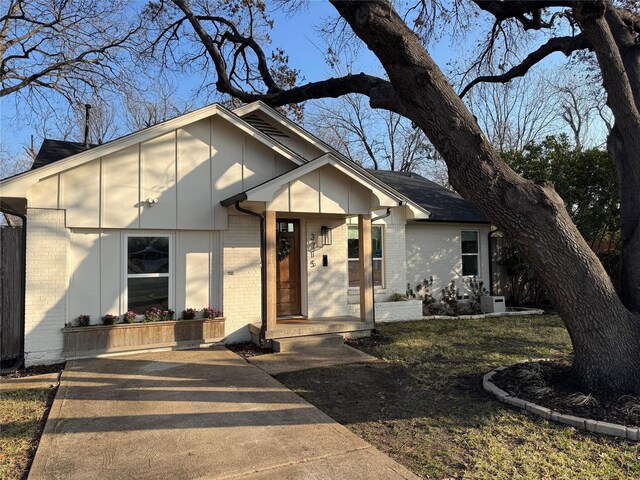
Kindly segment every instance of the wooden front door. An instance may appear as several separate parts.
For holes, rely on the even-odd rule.
[[[277,276],[277,316],[289,316],[301,314],[301,289],[300,266],[300,242],[299,221],[291,219],[276,219]]]

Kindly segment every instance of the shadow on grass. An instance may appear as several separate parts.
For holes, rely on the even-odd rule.
[[[504,408],[482,390],[482,376],[493,367],[529,358],[566,355],[570,349],[567,334],[558,318],[541,317],[533,318],[526,317],[518,320],[495,319],[479,321],[455,320],[398,323],[382,325],[377,336],[352,342],[352,346],[385,360],[384,363],[365,365],[359,364],[277,375],[277,379],[341,423],[351,424],[428,418],[431,423],[442,423],[452,427],[467,427],[486,423]]]

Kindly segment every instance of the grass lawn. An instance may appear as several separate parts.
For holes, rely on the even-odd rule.
[[[594,435],[552,423],[502,404],[485,393],[481,388],[482,375],[497,366],[531,358],[564,356],[570,352],[569,337],[557,316],[533,316],[467,320],[436,320],[379,325],[379,330],[386,342],[364,342],[357,347],[383,359],[379,364],[351,365],[281,374],[278,379],[333,418],[423,478],[436,479],[622,479],[640,478],[640,444]]]
[[[35,453],[43,426],[43,419],[53,399],[55,387],[48,382],[38,382],[13,385],[3,380],[0,390],[0,479],[17,479],[26,478],[27,469]]]

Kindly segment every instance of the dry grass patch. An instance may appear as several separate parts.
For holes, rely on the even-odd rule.
[[[55,395],[56,386],[48,382],[35,382],[26,384],[12,385],[5,382],[0,390],[0,479],[18,479],[25,478],[37,447],[47,413]]]
[[[640,445],[624,441],[593,435],[550,423],[522,411],[512,409],[498,402],[482,390],[482,375],[495,367],[531,358],[563,358],[571,351],[568,334],[556,316],[510,317],[472,320],[437,320],[380,325],[380,337],[352,342],[354,346],[385,360],[379,364],[351,365],[282,374],[278,379],[325,412],[423,478],[436,479],[562,479],[640,478]],[[536,371],[527,374],[535,378]]]

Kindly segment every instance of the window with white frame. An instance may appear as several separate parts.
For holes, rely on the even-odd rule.
[[[478,231],[463,230],[461,234],[462,270],[462,276],[479,276],[479,238]]]
[[[348,226],[348,275],[349,287],[360,287],[359,257],[359,231],[357,226]],[[383,226],[375,225],[371,227],[372,245],[373,269],[373,282],[374,286],[383,286]]]
[[[127,310],[140,314],[153,307],[165,310],[170,309],[171,251],[171,237],[167,235],[126,235],[125,244],[127,256],[126,274],[127,290]]]

